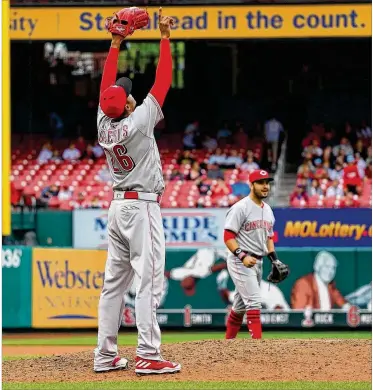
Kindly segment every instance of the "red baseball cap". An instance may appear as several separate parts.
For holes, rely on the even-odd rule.
[[[270,177],[269,178],[269,174],[267,171],[258,169],[259,170],[255,170],[249,174],[249,180],[252,184],[253,183],[256,181],[262,180],[273,181],[274,179]]]
[[[127,100],[127,97],[131,94],[132,84],[131,80],[125,77],[123,77],[117,80],[116,84],[109,87],[100,95],[100,106],[105,115],[111,118],[118,118],[123,114]]]

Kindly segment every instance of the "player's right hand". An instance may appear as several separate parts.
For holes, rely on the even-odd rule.
[[[174,23],[174,19],[171,17],[162,15],[162,6],[161,8],[160,6],[158,15],[159,19],[159,27],[161,34],[161,38],[167,38],[167,40],[170,36],[170,30],[172,25],[173,27]]]
[[[250,256],[246,256],[243,260],[243,263],[245,267],[250,268],[254,266],[256,264],[257,260],[258,259],[254,259],[256,258]]]

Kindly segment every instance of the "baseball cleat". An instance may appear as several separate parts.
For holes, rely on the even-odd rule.
[[[128,360],[119,356],[115,357],[110,366],[101,367],[97,368],[94,368],[94,371],[98,373],[111,371],[114,370],[123,370],[128,369]]]
[[[136,362],[135,373],[138,375],[162,374],[170,374],[179,372],[181,369],[181,364],[163,360],[152,360],[144,359],[136,356]]]

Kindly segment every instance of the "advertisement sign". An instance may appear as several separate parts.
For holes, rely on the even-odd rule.
[[[291,273],[285,281],[276,285],[267,282],[266,277],[270,271],[270,262],[265,259],[263,263],[263,279],[260,286],[262,310],[261,315],[264,327],[284,326],[305,328],[322,327],[340,327],[359,328],[371,326],[372,291],[372,249],[309,249],[278,249],[279,259],[290,266]],[[106,251],[87,250],[33,248],[32,273],[28,274],[32,284],[32,327],[37,328],[97,328],[98,304],[104,278]],[[201,248],[197,250],[182,250],[168,249],[166,253],[166,264],[160,304],[156,314],[161,327],[174,326],[184,327],[201,326],[215,326],[224,327],[227,314],[232,305],[235,293],[234,285],[227,270],[226,251],[212,248]],[[124,296],[125,306],[122,316],[122,326],[127,327],[134,327],[136,323],[135,306],[137,282],[135,278],[129,290]],[[23,292],[25,299],[31,296]]]
[[[2,246],[2,325],[4,329],[13,328],[31,328],[31,256],[32,248],[21,246]]]
[[[291,272],[288,278],[281,283],[275,285],[265,280],[270,271],[270,262],[265,259],[263,263],[263,277],[260,288],[262,310],[261,319],[264,327],[285,327],[308,328],[336,327],[367,328],[371,327],[372,313],[371,249],[316,249],[279,249],[278,254],[281,260],[289,266]],[[229,310],[233,303],[235,292],[234,285],[227,269],[226,259],[227,251],[208,248],[194,250],[167,250],[166,267],[164,284],[158,314],[158,318],[162,326],[216,326],[223,327]],[[135,326],[135,312],[136,280],[125,297],[126,306],[123,314],[122,325],[126,327]]]
[[[223,236],[223,229],[225,217],[227,209],[162,209],[163,224],[165,235],[167,248],[188,248],[211,247],[224,247]],[[107,249],[107,210],[73,210],[73,244],[74,248],[97,249]]]
[[[98,304],[101,291],[103,286],[106,255],[106,251],[92,250],[56,249],[34,248],[32,263],[32,327],[37,328],[88,328],[97,326]]]
[[[371,209],[288,209],[273,209],[276,220],[274,228],[276,247],[302,247],[306,246],[313,247],[327,246],[336,247],[372,247],[372,230]],[[162,209],[163,223],[166,240],[166,247],[171,248],[192,248],[196,249],[204,247],[225,248],[223,237],[223,232],[225,217],[228,209],[214,209]],[[73,215],[73,244],[74,248],[95,249],[107,249],[107,210],[74,210]]]
[[[167,15],[172,16],[175,21],[172,33],[172,39],[237,39],[324,37],[371,37],[371,4],[328,5],[306,5],[251,6],[209,6],[203,7],[193,6],[167,7]],[[110,39],[105,28],[105,18],[118,11],[118,7],[110,7],[60,8],[55,6],[47,8],[17,7],[11,8],[10,15],[10,37],[14,40],[94,40]],[[146,40],[159,39],[160,35],[158,27],[158,7],[149,7],[150,22],[147,27],[131,36],[131,40]]]
[[[275,228],[278,239],[277,246],[281,246],[302,247],[306,246],[317,247],[327,246],[340,247],[372,247],[372,213],[371,209],[275,209],[274,214],[276,219]]]

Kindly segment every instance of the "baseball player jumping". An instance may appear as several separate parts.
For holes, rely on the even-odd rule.
[[[114,17],[107,20],[107,28],[112,34],[111,48],[105,63],[100,90],[100,104],[97,120],[99,142],[105,152],[113,183],[113,197],[108,214],[108,254],[106,263],[104,284],[99,303],[98,322],[98,342],[94,358],[94,371],[99,372],[128,368],[128,360],[118,356],[117,338],[125,302],[123,298],[130,288],[135,278],[136,286],[135,311],[138,334],[138,341],[135,372],[142,375],[180,372],[180,364],[164,360],[161,356],[161,334],[156,314],[161,298],[164,281],[165,253],[165,239],[160,208],[161,196],[164,190],[161,162],[154,135],[154,127],[163,117],[161,108],[172,82],[172,60],[170,42],[170,29],[173,24],[173,19],[162,15],[162,9],[159,10],[159,28],[161,33],[160,52],[154,85],[141,105],[136,108],[136,102],[131,94],[132,82],[127,78],[121,78],[116,81],[117,65],[120,46],[125,37],[131,34],[137,29],[145,26],[150,21],[146,11],[135,7],[120,10]]]
[[[271,178],[265,170],[254,170],[249,177],[251,191],[249,195],[233,205],[227,213],[224,231],[224,241],[230,252],[227,259],[228,270],[235,286],[235,294],[232,309],[227,320],[226,339],[231,339],[236,337],[242,325],[244,315],[247,313],[247,326],[252,338],[261,340],[262,334],[262,329],[260,315],[261,304],[260,289],[260,282],[262,278],[262,258],[267,255],[272,264],[272,270],[267,280],[273,283],[278,283],[286,278],[289,272],[288,267],[279,260],[275,251],[273,239],[273,228],[275,220],[271,207],[262,200],[269,196]]]

